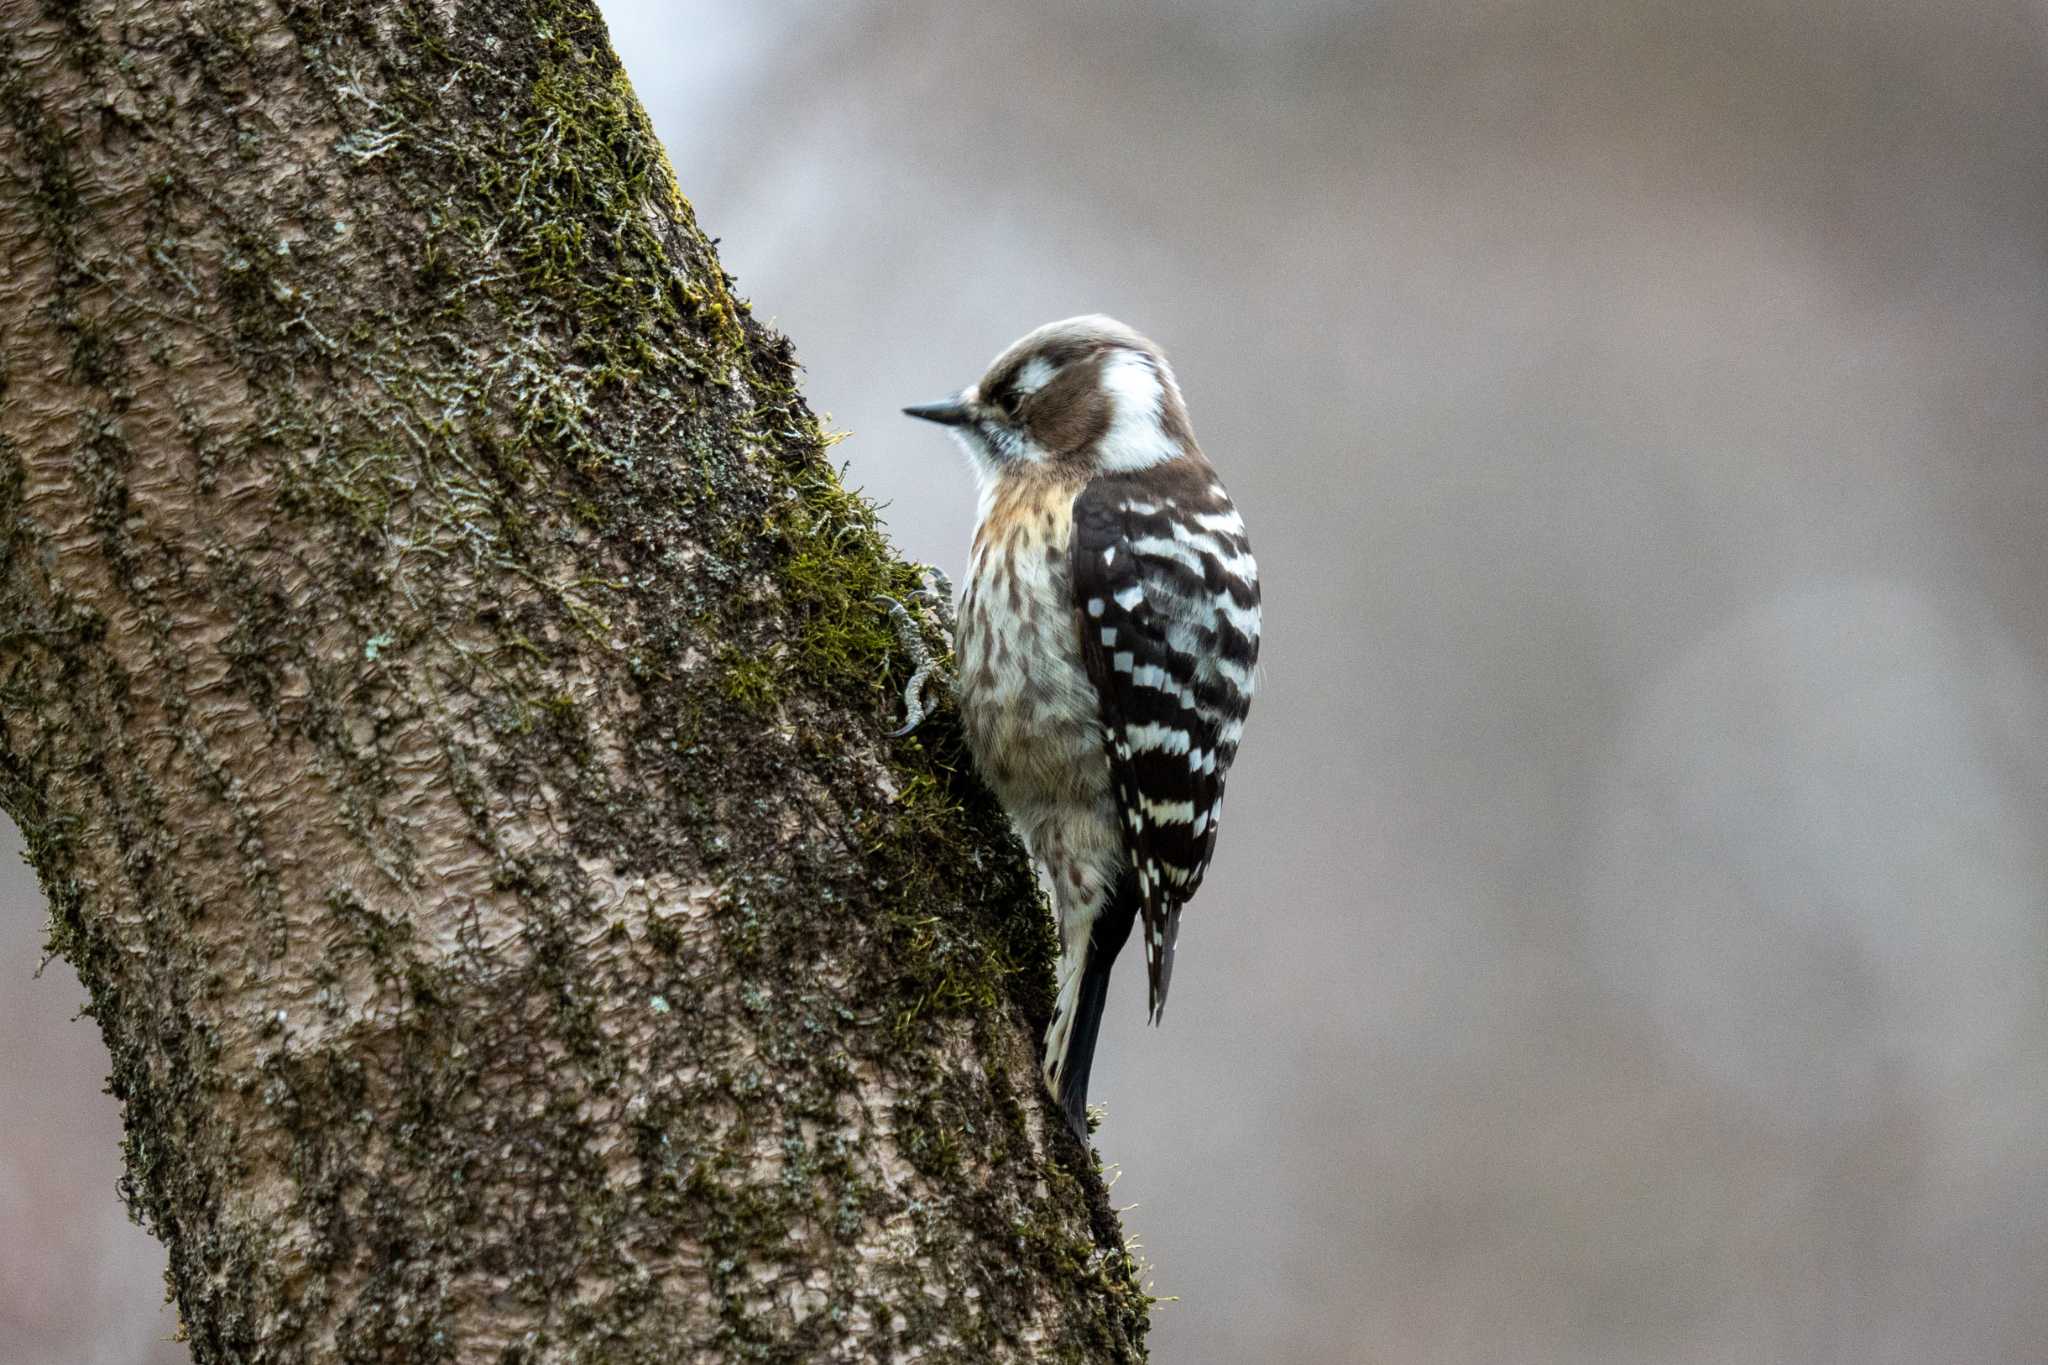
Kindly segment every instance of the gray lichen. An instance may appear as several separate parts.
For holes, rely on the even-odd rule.
[[[21,825],[51,905],[51,944],[87,982],[125,1112],[128,1199],[167,1244],[181,1314],[198,1360],[518,1360],[1135,1358],[1148,1310],[1099,1179],[1045,1105],[1028,1045],[1049,1008],[1050,927],[1025,864],[943,715],[908,743],[883,736],[904,668],[874,597],[918,586],[832,468],[787,346],[736,299],[587,3],[438,6],[380,1],[51,4],[0,20],[0,244],[27,266],[0,288],[0,802]]]

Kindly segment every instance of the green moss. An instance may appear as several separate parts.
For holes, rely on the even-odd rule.
[[[771,715],[782,692],[782,671],[774,659],[746,652],[736,645],[728,644],[719,653],[717,686],[726,699],[753,716]]]
[[[162,668],[78,689],[171,713],[179,745],[168,769],[121,750],[112,718],[72,716],[41,663],[0,674],[8,790],[57,909],[52,941],[81,966],[105,1018],[163,1020],[156,1032],[109,1024],[138,1204],[171,1240],[180,1298],[200,1359],[281,1359],[319,1332],[341,1361],[444,1356],[461,1268],[477,1267],[539,1325],[513,1357],[821,1359],[856,1313],[879,1325],[875,1352],[982,1361],[1055,1326],[1094,1359],[1131,1355],[1144,1321],[1097,1178],[1068,1146],[1032,1069],[998,1063],[1050,1013],[1053,930],[1029,869],[943,709],[910,741],[887,741],[908,667],[878,595],[908,600],[921,583],[830,464],[787,343],[751,319],[694,220],[587,2],[559,0],[477,8],[308,0],[285,8],[297,48],[248,43],[235,6],[200,3],[177,30],[210,93],[273,89],[303,105],[245,115],[239,92],[198,110],[152,108],[154,150],[184,149],[149,186],[146,250],[124,277],[178,307],[201,291],[225,306],[171,339],[202,337],[250,380],[253,420],[230,431],[182,422],[199,493],[277,480],[276,517],[135,555],[119,394],[139,377],[174,389],[177,344],[64,301],[70,380],[105,396],[80,454],[129,621],[161,634]],[[225,685],[337,802],[364,880],[325,888],[312,979],[335,1020],[365,991],[391,1023],[339,1038],[274,1023],[259,1074],[219,1072],[220,1000],[245,1000],[299,953],[238,933],[249,960],[191,962],[172,930],[208,913],[177,882],[184,859],[221,859],[259,889],[281,826],[253,812],[197,725],[153,582],[189,586],[233,620]],[[125,885],[152,909],[152,941],[65,891],[78,811],[37,805],[39,745],[91,752]],[[411,846],[419,781],[451,794],[493,890],[488,933],[473,906],[434,899],[438,850]],[[0,61],[0,104],[37,167],[45,235],[70,242],[80,213],[63,139]],[[235,1225],[194,1181],[246,1162],[289,1170],[274,1227]],[[708,1247],[715,1324],[687,1317],[690,1296],[646,1276],[681,1245]],[[635,915],[617,888],[675,871],[718,886],[684,913]],[[278,126],[334,128],[335,158],[298,156],[282,180],[257,153]],[[217,819],[204,848],[176,847],[160,783]],[[792,1265],[822,1279],[808,1317],[757,1300]],[[886,1169],[896,1149],[937,1178],[911,1208]],[[912,1243],[881,1273],[853,1257],[885,1225]],[[256,1253],[283,1229],[308,1250],[288,1279]],[[124,991],[175,991],[175,1009],[129,1008]],[[622,1188],[613,1153],[628,1134],[640,1184]],[[889,1115],[867,1109],[875,1075],[902,1099]],[[90,615],[57,614],[77,658]],[[329,1272],[351,1285],[351,1304],[325,1298]],[[321,584],[311,600],[279,591],[279,580]],[[525,839],[534,810],[562,823]]]
[[[444,220],[458,231],[481,232],[518,265],[521,292],[551,300],[578,326],[574,350],[589,366],[592,385],[628,383],[650,370],[681,366],[700,380],[725,385],[745,349],[737,309],[717,271],[702,277],[680,275],[645,206],[663,197],[687,211],[673,192],[662,148],[615,57],[591,36],[603,30],[594,7],[571,2],[535,5],[538,62],[517,118],[510,120],[500,144],[455,153],[456,173],[474,185],[481,216],[459,210]]]
[[[772,512],[763,529],[780,551],[774,571],[799,628],[792,663],[807,683],[878,699],[890,682],[889,663],[899,648],[891,623],[877,600],[884,595],[907,601],[922,585],[916,568],[899,560],[884,538],[876,511],[868,500],[845,487],[840,477],[821,462],[792,476],[789,496]]]
[[[28,203],[59,260],[74,256],[76,229],[84,213],[63,134],[45,115],[26,77],[27,67],[18,54],[11,35],[0,35],[0,110],[14,130],[33,176],[34,191]]]
[[[1051,966],[1057,951],[1051,914],[1006,827],[994,818],[987,792],[963,772],[964,757],[955,734],[935,735],[913,750],[908,778],[892,810],[877,813],[864,828],[871,869],[890,890],[894,956],[902,969],[894,1024],[901,1033],[930,1018],[951,1015],[991,1017],[1013,1000],[1024,1017],[1040,1027],[1051,1009]],[[1004,862],[990,867],[986,855],[990,842],[1007,847]]]

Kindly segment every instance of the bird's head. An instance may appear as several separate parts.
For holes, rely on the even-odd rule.
[[[1044,325],[1015,342],[993,361],[980,381],[947,400],[903,409],[909,415],[951,427],[984,479],[995,479],[1026,465],[1051,466],[1083,476],[1147,468],[1197,451],[1181,393],[1164,355],[1156,345],[1120,322],[1102,315],[1086,315]]]

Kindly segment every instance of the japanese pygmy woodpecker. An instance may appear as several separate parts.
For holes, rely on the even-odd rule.
[[[1214,848],[1225,778],[1238,748],[1253,689],[1260,634],[1260,586],[1243,522],[1195,439],[1179,387],[1161,349],[1123,324],[1098,314],[1039,327],[1002,352],[977,383],[950,399],[904,411],[952,428],[979,477],[979,516],[957,612],[958,701],[972,756],[1050,881],[1061,941],[1056,1008],[1045,1039],[1045,1077],[1084,1142],[1087,1085],[1112,965],[1135,921],[1141,923],[1149,978],[1149,1017],[1156,1023],[1168,992],[1181,908],[1197,891]]]

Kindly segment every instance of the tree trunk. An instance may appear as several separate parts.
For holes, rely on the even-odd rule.
[[[52,945],[86,981],[126,1115],[126,1196],[170,1250],[170,1280],[198,1361],[1137,1358],[1148,1309],[1096,1172],[1041,1093],[1032,1040],[1049,1007],[1050,926],[1020,851],[966,766],[947,716],[914,743],[884,737],[904,668],[874,596],[917,586],[828,464],[786,342],[751,319],[694,220],[590,5],[582,0],[0,0],[0,787],[52,903]]]

